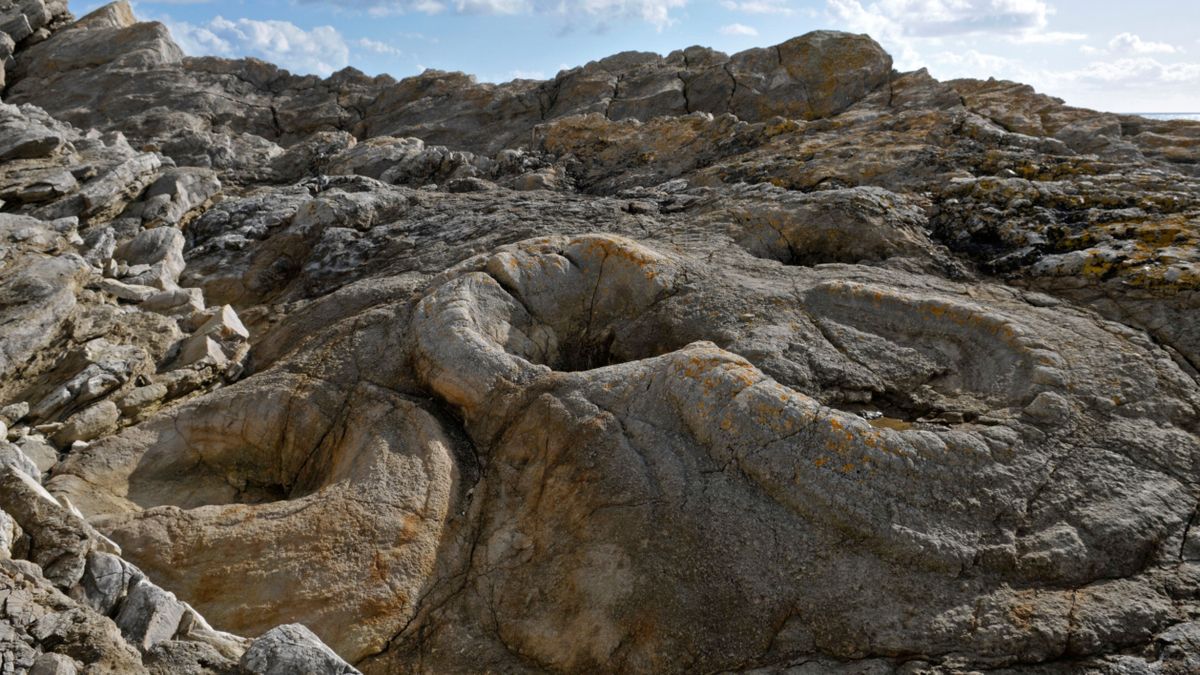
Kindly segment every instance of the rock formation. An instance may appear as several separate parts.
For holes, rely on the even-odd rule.
[[[623,53],[538,81],[492,85],[437,70],[400,81],[346,70],[325,79],[295,76],[261,61],[185,57],[162,24],[140,23],[122,1],[75,20],[61,1],[0,0],[0,668],[0,673],[788,672],[793,673],[1198,673],[1200,665],[1200,125],[1078,110],[1014,82],[936,81],[925,72],[895,73],[890,57],[868,37],[821,31],[731,56],[697,46],[668,55]]]

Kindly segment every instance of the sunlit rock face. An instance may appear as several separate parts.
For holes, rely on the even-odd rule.
[[[493,85],[435,70],[400,81],[345,70],[327,79],[294,76],[262,61],[185,57],[164,29],[117,2],[76,21],[62,2],[0,2],[0,432],[0,672],[294,673],[498,672],[1187,673],[1200,671],[1200,371],[1200,125],[1076,110],[1015,82],[936,81],[923,71],[900,73],[870,37],[821,31],[731,56],[696,46],[666,56],[628,51],[540,81]]]

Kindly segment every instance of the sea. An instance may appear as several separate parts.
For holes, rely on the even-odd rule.
[[[1186,120],[1200,121],[1200,112],[1189,113],[1180,112],[1176,113],[1128,113],[1140,116],[1154,119],[1167,120],[1181,119]]]

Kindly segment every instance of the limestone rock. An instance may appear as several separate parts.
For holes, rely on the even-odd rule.
[[[30,405],[26,402],[22,401],[8,405],[0,409],[0,421],[7,425],[12,425],[23,420],[30,411]]]
[[[0,441],[0,468],[11,468],[24,474],[40,482],[42,471],[36,462],[19,447],[5,441]]]
[[[142,309],[164,313],[190,315],[195,312],[204,311],[204,300],[203,293],[200,289],[192,288],[177,288],[153,293],[142,302]]]
[[[49,472],[58,461],[58,453],[50,444],[46,443],[44,437],[33,437],[27,436],[15,442],[21,451],[34,463],[40,473]]]
[[[115,620],[125,639],[143,652],[147,651],[160,643],[172,638],[178,630],[186,608],[171,594],[143,579],[132,583],[125,598],[121,601],[121,609]]]
[[[130,241],[117,249],[114,254],[115,258],[131,266],[148,265],[147,269],[124,279],[125,283],[150,286],[163,290],[170,290],[176,288],[178,279],[186,265],[183,255],[185,238],[181,232],[171,227],[160,227],[142,231]]]
[[[93,552],[88,555],[83,576],[78,587],[82,601],[102,615],[111,616],[126,597],[131,588],[144,577],[141,572],[115,555],[101,552]]]
[[[158,289],[152,286],[146,286],[126,283],[115,279],[103,279],[100,283],[101,289],[119,299],[137,303],[145,302],[158,293]]]
[[[120,416],[120,411],[112,401],[104,400],[83,410],[68,418],[62,428],[54,434],[52,438],[55,443],[61,447],[69,446],[76,441],[91,441],[115,430]]]
[[[74,675],[78,672],[76,666],[76,662],[72,659],[64,655],[50,653],[48,654],[43,654],[37,658],[29,671],[29,675]]]
[[[0,508],[11,516],[31,540],[30,559],[41,567],[46,578],[60,588],[70,588],[82,578],[88,553],[96,547],[94,532],[83,519],[64,508],[31,477],[11,468],[2,468],[0,472],[0,485],[4,488],[0,496]]]
[[[560,72],[552,80],[480,84],[465,74],[430,71],[402,80],[345,70],[328,77],[297,76],[256,59],[185,58],[161,24],[139,23],[127,3],[114,3],[72,23],[62,2],[0,0],[6,102],[0,110],[0,422],[0,559],[0,671],[72,666],[83,672],[578,672],[1179,673],[1196,671],[1200,583],[1200,252],[1200,124],[1080,110],[1016,82],[953,80],[893,71],[891,58],[869,37],[822,31],[731,55],[696,46],[670,53],[625,52]]]
[[[115,402],[123,414],[129,416],[136,416],[147,408],[168,397],[169,391],[165,384],[155,383],[133,389]]]
[[[289,624],[272,629],[254,641],[247,650],[240,663],[241,668],[253,675],[282,675],[301,672],[317,675],[350,675],[359,673],[325,646],[305,626],[298,624]]]

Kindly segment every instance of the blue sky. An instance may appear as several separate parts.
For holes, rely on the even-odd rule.
[[[926,66],[938,78],[995,76],[1027,82],[1074,105],[1121,112],[1200,112],[1200,0],[1091,1],[1087,0],[163,0],[132,2],[140,18],[164,21],[187,53],[227,56],[258,56],[298,72],[326,74],[349,64],[370,74],[387,73],[400,78],[431,68],[466,71],[485,81],[551,77],[559,70],[623,50],[636,49],[664,53],[697,43],[729,52],[775,44],[813,29],[827,28],[870,33],[890,51],[901,71]],[[71,5],[78,15],[103,3],[74,1]]]

